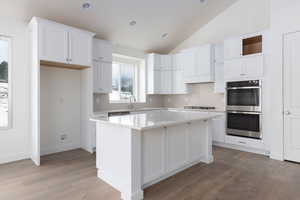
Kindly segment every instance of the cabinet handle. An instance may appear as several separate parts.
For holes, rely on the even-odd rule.
[[[246,142],[238,141],[238,143],[243,144],[248,144]]]

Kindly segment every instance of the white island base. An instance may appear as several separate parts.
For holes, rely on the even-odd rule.
[[[124,200],[139,200],[143,199],[143,189],[166,178],[171,176],[178,172],[190,167],[200,162],[209,163],[213,162],[212,147],[212,143],[210,119],[204,119],[196,121],[188,122],[178,124],[168,125],[161,127],[138,129],[122,126],[101,121],[97,121],[97,161],[98,177],[106,182],[121,192],[121,198]]]

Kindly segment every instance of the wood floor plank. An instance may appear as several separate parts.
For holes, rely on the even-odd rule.
[[[145,190],[145,200],[286,200],[298,200],[300,196],[300,165],[293,163],[283,162],[272,160],[264,156],[260,155],[216,147],[214,149],[215,162],[209,165],[203,164],[199,164],[163,181],[150,187]],[[50,155],[42,157],[42,167],[37,167],[29,160],[20,161],[8,164],[0,165],[0,200],[119,200],[121,196],[119,192],[96,177],[95,156],[88,153],[82,150],[74,150],[66,152]]]

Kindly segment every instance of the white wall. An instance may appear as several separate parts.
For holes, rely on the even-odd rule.
[[[12,128],[8,130],[0,130],[0,163],[8,162],[21,159],[28,158],[29,156],[29,85],[29,67],[28,40],[27,23],[19,21],[15,21],[11,19],[7,19],[2,17],[0,20],[0,35],[8,36],[12,37],[12,91],[13,115]]]
[[[41,67],[41,72],[40,76],[41,80],[40,84],[41,88],[41,97],[40,101],[41,105],[41,155],[53,153],[71,149],[80,148],[81,141],[80,124],[81,88],[81,71],[77,70],[64,69],[49,67]],[[61,134],[66,134],[67,138],[63,143],[60,139]]]
[[[277,159],[282,160],[284,159],[283,150],[283,89],[283,81],[282,77],[283,69],[283,34],[296,31],[300,31],[300,0],[290,0],[286,1],[276,0],[271,0],[271,33],[272,37],[271,41],[272,47],[272,55],[270,72],[272,85],[270,85],[271,97],[269,103],[271,107],[271,114],[270,123],[273,125],[269,127],[272,134],[271,153],[271,157]]]
[[[270,0],[239,0],[227,9],[217,16],[207,24],[201,28],[186,40],[176,47],[172,52],[176,52],[186,48],[207,43],[213,43],[222,42],[226,38],[234,36],[238,36],[249,33],[260,31],[264,29],[269,28],[270,24]]]

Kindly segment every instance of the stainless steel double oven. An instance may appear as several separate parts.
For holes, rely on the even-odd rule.
[[[262,126],[262,110],[261,103],[262,89],[260,80],[251,80],[249,81],[227,82],[226,97],[227,107],[226,105],[227,115],[227,135],[230,135],[258,139],[262,139],[262,134],[261,130]]]

